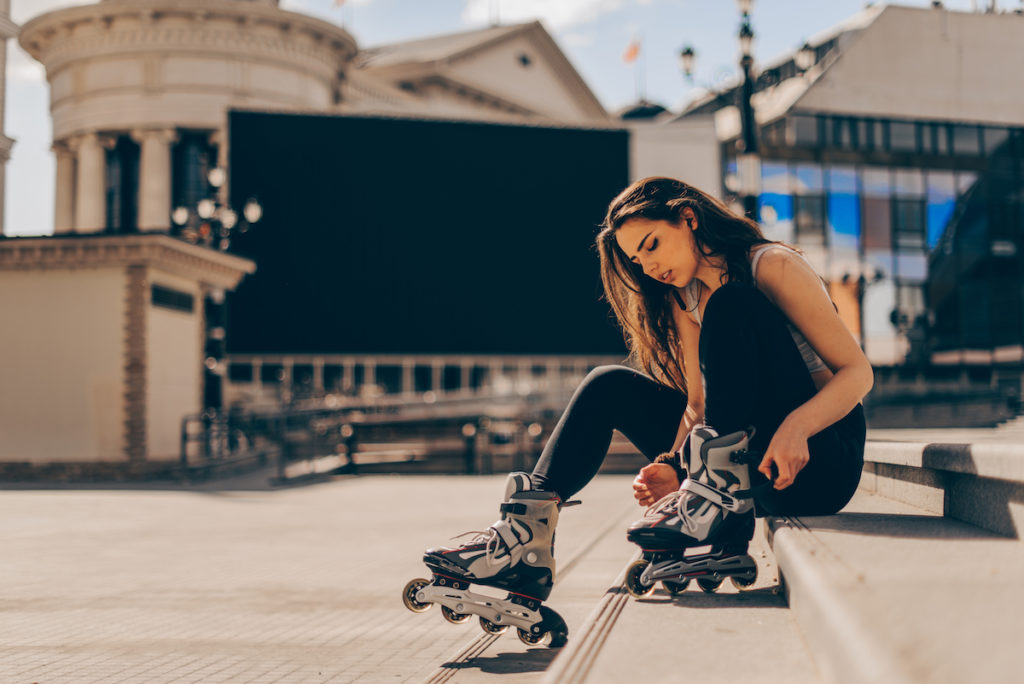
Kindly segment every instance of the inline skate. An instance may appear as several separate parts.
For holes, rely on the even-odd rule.
[[[627,533],[628,539],[641,547],[642,557],[629,566],[626,575],[626,588],[634,597],[651,594],[658,580],[671,595],[677,595],[686,589],[691,579],[695,579],[702,590],[709,593],[715,591],[728,576],[738,589],[748,588],[757,580],[757,565],[747,552],[755,524],[753,494],[764,485],[751,489],[750,464],[758,462],[760,456],[747,450],[754,428],[720,436],[711,427],[700,425],[692,430],[680,458],[687,474],[679,489],[650,506],[642,519],[632,524]]]
[[[577,501],[563,502],[554,492],[534,490],[528,473],[511,473],[507,481],[504,500],[500,507],[501,517],[485,531],[465,533],[474,535],[467,543],[453,548],[443,547],[428,549],[422,559],[433,575],[431,580],[419,578],[411,580],[403,590],[403,603],[412,612],[425,612],[435,603],[440,604],[443,618],[455,624],[467,622],[475,613],[485,633],[499,634],[515,626],[520,640],[531,645],[546,642],[548,646],[557,647],[566,644],[568,629],[563,617],[543,604],[552,590],[555,568],[553,553],[554,532],[561,507],[581,503]],[[472,584],[497,588],[508,592],[505,599],[469,590]]]

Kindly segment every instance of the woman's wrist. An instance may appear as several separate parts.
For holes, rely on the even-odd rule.
[[[686,473],[681,464],[681,457],[679,451],[662,453],[654,459],[654,463],[667,465],[673,468],[680,483],[686,478]]]

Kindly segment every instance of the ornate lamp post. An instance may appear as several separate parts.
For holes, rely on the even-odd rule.
[[[179,206],[172,211],[171,218],[174,225],[178,227],[181,237],[194,244],[203,244],[209,247],[215,247],[223,251],[229,250],[231,231],[246,232],[252,224],[257,223],[262,217],[263,210],[256,198],[249,198],[242,209],[241,216],[230,206],[219,199],[220,191],[226,180],[227,175],[224,169],[217,167],[209,171],[207,181],[214,192],[212,196],[199,200],[195,207]]]
[[[743,82],[740,91],[741,145],[738,150],[737,165],[740,185],[738,194],[741,196],[745,214],[749,218],[758,220],[758,199],[760,194],[761,180],[760,158],[758,152],[757,126],[751,101],[754,85],[752,52],[754,36],[750,21],[750,13],[754,0],[738,0],[742,18],[739,37],[741,51],[740,65],[743,75]]]
[[[178,228],[183,239],[192,243],[227,251],[233,231],[245,232],[262,218],[263,208],[255,198],[248,198],[240,215],[228,204],[220,200],[221,189],[228,177],[224,169],[218,167],[210,170],[206,179],[213,191],[212,196],[201,199],[194,208],[179,206],[172,211],[172,221]],[[226,349],[226,294],[223,290],[217,289],[209,292],[204,300],[205,324],[204,375],[204,406],[208,420],[212,419],[223,406],[223,377],[226,371],[224,360]]]
[[[738,106],[740,113],[741,135],[737,145],[738,154],[737,159],[738,183],[735,188],[729,187],[740,196],[745,215],[755,220],[758,218],[758,201],[761,185],[761,175],[757,136],[757,126],[751,100],[754,87],[753,60],[752,52],[754,36],[750,21],[753,0],[737,0],[742,17],[742,22],[738,36],[741,50],[740,66],[743,74],[743,81],[740,89]],[[688,81],[692,81],[696,52],[692,46],[687,45],[679,52],[680,65]]]

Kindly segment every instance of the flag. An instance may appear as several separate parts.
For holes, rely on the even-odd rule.
[[[629,64],[634,62],[640,54],[640,42],[639,38],[633,38],[622,55],[623,62]]]

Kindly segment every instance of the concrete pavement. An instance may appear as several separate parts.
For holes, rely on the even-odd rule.
[[[436,608],[417,616],[401,606],[400,590],[409,579],[426,574],[420,560],[422,549],[463,531],[485,527],[494,519],[504,477],[370,476],[338,479],[314,485],[269,491],[256,479],[252,489],[189,491],[127,490],[0,491],[0,683],[228,682],[539,681],[557,653],[549,649],[525,646],[511,633],[489,640],[474,622],[464,625],[447,624]],[[580,494],[585,504],[562,511],[556,554],[560,566],[558,582],[549,604],[566,617],[572,638],[634,553],[622,530],[640,512],[631,499],[628,476],[600,476]],[[749,600],[756,621],[728,612],[738,606],[734,597],[706,597],[695,590],[673,602],[658,598],[630,609],[615,636],[660,649],[679,643],[673,628],[701,633],[700,651],[727,644],[769,614],[788,631],[788,646],[805,672],[813,672],[781,597],[769,592]],[[596,669],[588,681],[616,681],[630,664],[618,661]]]

